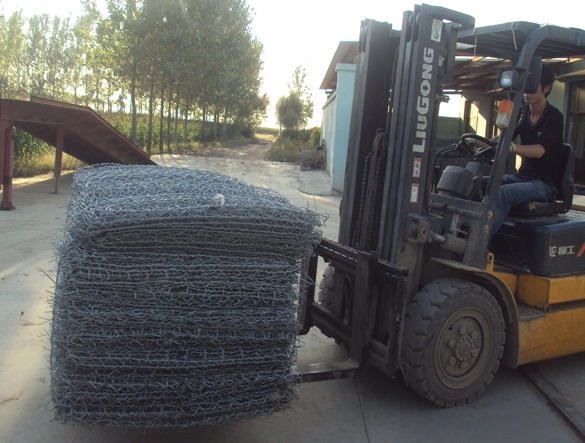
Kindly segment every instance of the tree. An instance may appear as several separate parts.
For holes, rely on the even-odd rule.
[[[298,66],[295,70],[292,77],[292,85],[288,83],[289,92],[297,95],[300,100],[302,105],[302,108],[299,127],[304,128],[308,122],[309,119],[313,117],[314,104],[312,100],[312,95],[309,88],[306,84],[306,75],[305,69],[300,66]]]
[[[4,16],[0,16],[0,51],[3,55],[0,58],[0,89],[1,93],[17,91],[23,86],[20,83],[20,58],[24,48],[25,40],[25,36],[23,30],[24,21],[20,12],[16,12],[11,15],[7,22]]]
[[[78,18],[73,27],[73,33],[74,43],[68,52],[69,68],[69,86],[73,91],[73,102],[78,105],[78,90],[83,84],[83,79],[88,67],[87,62],[87,57],[94,39],[95,24],[99,18],[99,13],[96,9],[86,13]]]
[[[44,95],[46,84],[46,73],[49,72],[48,60],[48,44],[50,28],[50,17],[46,14],[41,15],[36,15],[31,17],[28,22],[27,49],[27,61],[30,93],[34,95]]]
[[[290,92],[288,96],[284,96],[280,97],[276,104],[276,113],[277,121],[280,125],[280,126],[285,128],[286,132],[290,135],[295,131],[299,129],[303,123],[302,121],[303,115],[303,104],[296,92]]]
[[[292,83],[288,83],[289,95],[280,97],[276,104],[276,115],[281,131],[283,126],[288,134],[293,136],[294,132],[305,127],[309,119],[312,118],[314,105],[312,99],[312,95],[309,88],[306,84],[306,71],[299,65],[295,70],[292,76]]]
[[[27,22],[19,12],[8,19],[0,13],[0,48],[3,54],[0,64],[0,86],[4,97],[25,98],[32,94],[93,106],[96,111],[112,113],[116,104],[121,114],[127,112],[126,103],[132,115],[132,124],[117,126],[133,140],[146,146],[150,153],[153,138],[159,136],[159,146],[179,137],[178,114],[184,117],[184,139],[187,139],[189,120],[201,120],[203,126],[207,118],[214,116],[214,134],[222,123],[222,136],[230,134],[232,129],[249,134],[265,115],[268,99],[260,94],[263,45],[251,33],[252,12],[246,0],[106,0],[108,14],[101,16],[94,0],[81,0],[86,13],[74,21],[43,15],[32,16]],[[148,111],[148,131],[137,125],[141,108]],[[292,83],[295,88],[304,83],[301,73]],[[173,116],[175,120],[173,138],[168,135]],[[163,120],[166,119],[167,130],[163,131]],[[201,129],[202,137],[210,132]],[[157,135],[156,118],[160,124]]]
[[[103,23],[100,36],[106,44],[108,49],[108,55],[111,59],[116,73],[125,84],[129,85],[132,118],[131,133],[131,140],[135,142],[137,121],[136,96],[139,77],[143,71],[147,50],[145,43],[147,33],[141,0],[107,0],[109,16]]]

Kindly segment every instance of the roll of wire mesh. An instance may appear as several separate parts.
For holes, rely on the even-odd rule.
[[[249,418],[283,410],[292,399],[291,391],[299,381],[291,369],[296,356],[298,326],[296,316],[302,275],[301,264],[320,240],[324,217],[310,210],[297,207],[272,190],[255,187],[236,179],[205,171],[153,166],[130,166],[106,164],[79,169],[75,174],[63,239],[57,245],[58,266],[51,333],[52,404],[57,422],[88,426],[159,428],[179,428]]]

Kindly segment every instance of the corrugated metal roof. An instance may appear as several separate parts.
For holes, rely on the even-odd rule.
[[[358,52],[358,41],[341,41],[330,63],[329,67],[321,84],[320,89],[337,89],[337,79],[336,66],[340,63],[354,63]]]
[[[497,71],[499,67],[509,66],[519,58],[522,48],[531,38],[534,33],[545,33],[546,37],[536,48],[535,54],[540,56],[559,73],[561,65],[565,65],[585,57],[585,31],[574,28],[567,28],[550,25],[540,25],[528,22],[511,22],[502,24],[477,28],[460,32],[458,36],[458,59],[456,60],[454,81],[446,88],[459,91],[474,89],[485,90],[491,84],[495,85]]]

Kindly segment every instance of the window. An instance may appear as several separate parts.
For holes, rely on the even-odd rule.
[[[479,130],[480,112],[480,100],[470,100],[465,103],[466,107],[465,111],[466,119],[466,132],[473,132],[477,134]]]

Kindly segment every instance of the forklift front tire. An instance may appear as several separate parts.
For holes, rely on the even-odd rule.
[[[439,406],[448,407],[458,406],[474,401],[489,385],[500,364],[505,342],[504,321],[502,311],[495,298],[484,288],[468,281],[444,278],[433,281],[418,292],[408,306],[406,312],[402,353],[402,369],[409,385],[423,397]]]
[[[335,268],[329,265],[325,270],[321,281],[319,285],[319,290],[318,299],[321,305],[325,308],[331,311],[333,310],[332,308],[333,304],[332,299],[334,291]]]

